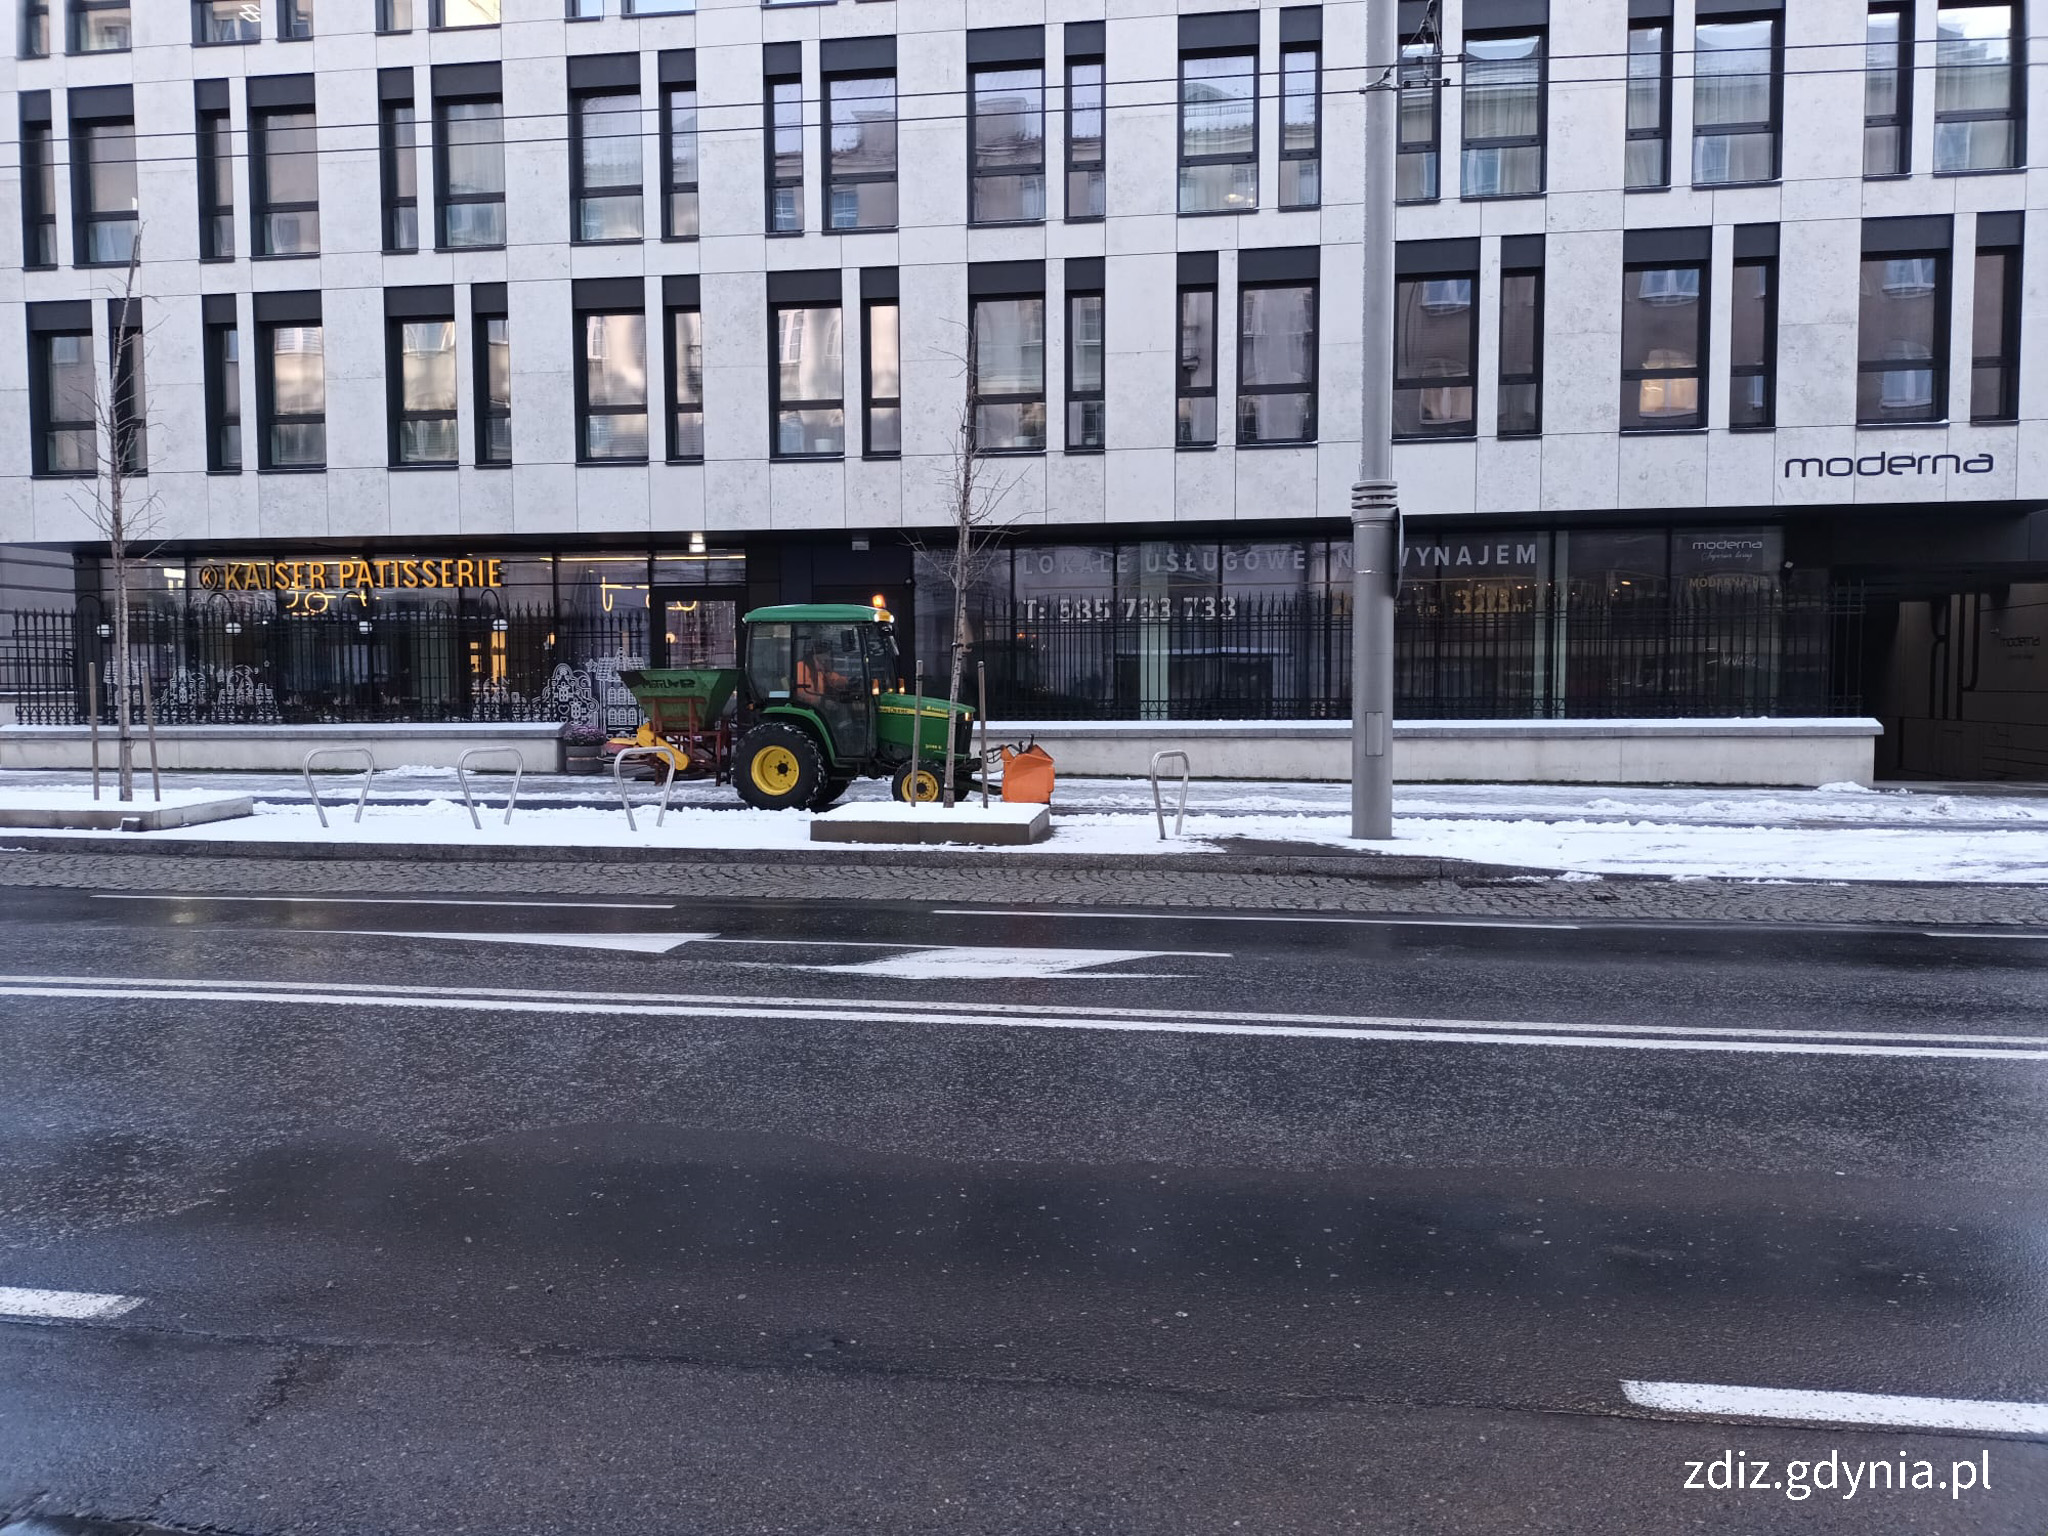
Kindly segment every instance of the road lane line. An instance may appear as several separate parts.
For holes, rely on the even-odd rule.
[[[106,1320],[122,1316],[143,1304],[143,1298],[112,1294],[0,1286],[0,1318],[84,1321]]]
[[[1672,1382],[1623,1381],[1627,1401],[1637,1406],[1672,1413],[2004,1434],[2048,1435],[2048,1404]]]
[[[1805,1030],[1752,1026],[1573,1023],[1561,1021],[1485,1020],[1485,1029],[1575,1034],[1778,1040],[1840,1040],[1876,1043],[2033,1046],[2048,1048],[2048,1033],[2019,1035],[1832,1029]],[[773,994],[720,994],[572,991],[527,988],[457,987],[378,983],[376,989],[387,996],[418,996],[484,1003],[504,999],[640,1005],[750,1004],[787,1009],[839,1004],[898,1010],[902,1016],[928,1017],[929,1001],[917,999],[786,997]],[[1235,1010],[1131,1008],[1090,1005],[1086,1014],[1096,1018],[1327,1026],[1465,1025],[1472,1020],[1308,1014]],[[340,983],[257,980],[0,974],[0,983],[66,987],[97,983],[183,988],[239,987],[331,993]],[[1043,1004],[986,1002],[952,999],[944,1005],[951,1013],[1002,1014],[1041,1014]],[[1145,979],[1126,973],[1106,973],[1075,980]]]
[[[1171,913],[1042,909],[940,909],[931,909],[931,915],[983,917],[1049,917],[1087,919],[1115,918],[1131,920],[1360,925],[1580,931],[1581,924],[1538,921],[1362,916]]]
[[[563,947],[651,954],[666,954],[683,945],[709,938],[708,934],[687,932],[665,933],[534,933],[317,930],[335,936],[383,937],[512,945]]]
[[[1954,931],[1932,930],[1923,932],[1923,936],[1934,938],[1977,939],[2005,939],[2039,941],[2048,940],[2048,932],[2017,931],[2013,932],[1989,931]]]
[[[1671,1038],[1573,1033],[1573,1026],[1396,1017],[1361,1019],[1340,1027],[1208,1022],[1187,1018],[1114,1017],[1099,1009],[1094,1017],[1062,1017],[942,1011],[920,1002],[774,1003],[740,996],[704,1001],[654,999],[638,1003],[609,1002],[593,997],[562,996],[559,1000],[437,995],[414,992],[326,992],[283,990],[236,990],[216,985],[187,988],[112,984],[69,986],[0,984],[0,996],[167,1001],[255,1002],[363,1008],[376,1007],[448,1011],[648,1017],[687,1017],[836,1022],[900,1027],[948,1024],[1038,1029],[1322,1040],[1419,1041],[1441,1043],[1755,1054],[2048,1061],[2048,1049],[2025,1050],[1968,1045],[1901,1045],[1804,1039]],[[2028,1039],[2027,1044],[2048,1046],[2048,1039]]]
[[[92,899],[127,901],[162,901],[187,902],[312,904],[401,905],[528,908],[590,910],[638,910],[662,911],[675,910],[676,903],[590,902],[486,899],[369,897],[285,895],[213,895],[207,894],[92,892]]]

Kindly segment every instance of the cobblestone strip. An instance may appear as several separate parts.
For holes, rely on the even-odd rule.
[[[863,865],[554,862],[517,864],[183,857],[172,859],[96,854],[0,853],[0,885],[204,893],[663,896],[686,900],[815,899],[857,891],[864,899],[1027,906],[1196,908],[1566,918],[1937,925],[2048,925],[2048,886],[1741,883],[1698,880],[1447,880],[1390,882],[1331,876],[1169,870],[1006,867],[1002,869],[893,865],[882,859]]]

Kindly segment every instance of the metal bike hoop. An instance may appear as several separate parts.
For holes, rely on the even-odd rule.
[[[614,756],[612,772],[628,820],[629,830],[637,830],[632,807],[622,774],[622,767],[628,759],[654,759],[665,763],[667,772],[663,784],[657,823],[657,829],[663,825],[676,772],[674,756],[669,749],[660,747],[631,747],[622,750]]]
[[[459,785],[475,829],[480,830],[481,824],[476,805],[469,786],[467,775],[472,760],[484,758],[510,759],[514,765],[513,781],[502,822],[510,824],[523,777],[524,759],[521,749],[510,747],[479,747],[466,750],[459,757],[457,767]]]
[[[1173,836],[1180,836],[1184,822],[1191,771],[1188,753],[1178,749],[1169,749],[1153,753],[1150,763],[1149,776],[1153,793],[1160,840],[1167,838],[1160,784],[1160,771],[1163,763],[1171,759],[1178,759],[1181,770],[1180,794]]]
[[[329,826],[323,803],[314,784],[312,770],[315,759],[330,758],[343,758],[361,763],[364,776],[353,819],[359,825],[376,770],[373,752],[366,748],[337,747],[333,748],[315,748],[306,753],[302,763],[302,776],[323,828]]]

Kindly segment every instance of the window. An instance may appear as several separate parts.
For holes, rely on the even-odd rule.
[[[211,109],[198,112],[198,181],[200,256],[206,260],[225,260],[235,256],[232,136],[229,115],[225,109]]]
[[[2021,339],[2020,308],[2020,249],[2017,242],[2019,217],[2013,217],[2009,244],[1988,242],[1985,229],[1997,216],[1980,213],[1972,308],[1971,420],[1977,422],[2013,421],[2018,417],[2018,368]]]
[[[23,0],[19,46],[19,56],[23,58],[46,58],[50,50],[50,31],[49,0]]]
[[[841,310],[838,305],[794,304],[771,307],[771,328],[773,344],[773,455],[778,458],[835,457],[844,453],[845,436]]]
[[[1396,438],[1465,437],[1476,431],[1475,379],[1477,370],[1476,272],[1400,276],[1396,282],[1393,425]]]
[[[1250,211],[1257,207],[1257,52],[1234,52],[1226,54],[1182,56],[1180,63],[1180,121],[1179,212],[1186,214]]]
[[[261,15],[260,0],[193,0],[193,42],[197,46],[252,43],[261,39]]]
[[[1767,429],[1774,425],[1774,381],[1776,306],[1776,258],[1761,256],[1737,259],[1733,265],[1730,322],[1729,419],[1730,430]]]
[[[501,20],[501,0],[433,0],[430,25],[436,30],[498,26]]]
[[[233,321],[209,322],[204,329],[204,383],[207,432],[207,469],[217,473],[239,472],[243,466],[241,431],[241,371],[238,327]]]
[[[251,114],[251,175],[257,255],[264,256],[298,256],[318,254],[320,246],[316,120],[312,110],[281,110]]]
[[[1101,58],[1068,58],[1066,65],[1067,176],[1065,217],[1070,221],[1101,219],[1106,215],[1105,120],[1105,64]]]
[[[469,100],[436,100],[435,163],[439,183],[437,245],[445,249],[498,248],[505,244],[505,202],[506,186],[502,102],[494,97]]]
[[[512,437],[511,428],[512,392],[509,316],[480,308],[474,311],[472,333],[476,367],[475,388],[477,446],[476,463],[483,466],[506,465],[512,463]]]
[[[697,0],[624,0],[624,14],[633,17],[680,14],[692,14],[695,10]]]
[[[803,147],[801,81],[795,76],[768,80],[769,170],[767,232],[778,234],[801,232],[803,225]]]
[[[1705,425],[1703,377],[1707,315],[1705,262],[1625,266],[1623,282],[1621,421],[1622,431],[1693,429]]]
[[[1696,186],[1767,182],[1777,177],[1778,20],[1777,16],[1700,23],[1695,29],[1693,179]]]
[[[1669,184],[1669,160],[1672,28],[1668,20],[1633,24],[1629,27],[1626,102],[1625,186],[1632,190],[1665,188]]]
[[[413,30],[413,0],[377,0],[375,27],[379,34],[404,33]]]
[[[1217,371],[1216,290],[1213,281],[1205,285],[1182,285],[1178,294],[1177,401],[1176,447],[1211,447],[1217,442]]]
[[[1441,114],[1441,55],[1435,41],[1405,43],[1400,54],[1396,196],[1400,202],[1428,202],[1439,198],[1439,153]]]
[[[1535,436],[1542,432],[1541,401],[1543,277],[1542,268],[1510,268],[1504,258],[1500,294],[1499,341],[1496,436],[1504,437]]]
[[[970,302],[970,372],[975,444],[982,453],[1042,452],[1046,444],[1045,389],[1045,298],[1038,296],[978,297]]]
[[[677,307],[669,312],[669,367],[671,371],[671,403],[668,456],[673,461],[701,461],[704,457],[704,358],[702,313],[698,307]]]
[[[390,462],[394,467],[452,465],[458,462],[455,326],[450,318],[394,318],[387,322],[387,374],[390,392]]]
[[[1105,414],[1105,302],[1103,292],[1069,291],[1067,295],[1067,404],[1066,447],[1068,451],[1102,451],[1106,445]]]
[[[1240,290],[1240,334],[1238,394],[1238,444],[1245,445],[1313,442],[1316,434],[1316,288],[1312,282],[1246,286]]]
[[[669,88],[664,92],[662,129],[665,163],[664,237],[670,239],[696,239],[699,233],[699,170],[696,90],[693,85]]]
[[[1470,199],[1540,194],[1544,186],[1544,41],[1542,33],[1466,37],[1463,83],[1462,195]]]
[[[2015,7],[2009,4],[1942,6],[1937,10],[1935,160],[1936,173],[2006,169],[2021,164],[2023,140],[2019,130],[2020,83],[2015,50]]]
[[[128,51],[132,44],[129,0],[68,0],[69,9],[68,52],[75,54]]]
[[[273,323],[260,326],[259,395],[263,456],[259,467],[268,470],[323,469],[326,461],[324,351],[323,327],[318,323]]]
[[[109,436],[113,462],[120,474],[137,475],[148,472],[146,395],[144,373],[144,332],[139,301],[126,305],[116,299],[109,304],[110,365],[108,403]]]
[[[578,376],[579,454],[580,462],[645,461],[648,451],[648,437],[645,315],[638,313],[584,313],[576,316],[580,334],[581,364]]]
[[[33,473],[40,476],[91,476],[97,472],[96,385],[91,331],[87,327],[79,330],[31,331],[32,365],[31,385]]]
[[[279,0],[279,15],[278,36],[280,40],[307,40],[313,37],[313,0]]]
[[[1281,125],[1279,206],[1283,209],[1311,208],[1320,205],[1320,45],[1290,45],[1281,51]]]
[[[74,260],[79,266],[127,263],[135,244],[139,227],[137,184],[136,139],[132,121],[73,121],[74,198],[76,202],[76,227],[74,231]]]
[[[572,120],[575,145],[572,160],[576,172],[572,192],[575,212],[572,238],[578,242],[635,241],[643,235],[642,156],[640,134],[640,95],[636,92],[578,94],[574,99]]]
[[[602,0],[567,0],[566,9],[566,19],[572,21],[602,19],[604,13]]]
[[[969,221],[977,224],[1038,222],[1045,217],[1044,71],[1042,65],[1008,65],[973,70],[969,127],[972,176]]]
[[[897,224],[897,126],[896,83],[893,75],[825,77],[825,154],[827,185],[826,227],[830,230],[889,229]]]
[[[875,458],[900,456],[901,440],[900,304],[896,296],[872,298],[864,302],[864,455]]]
[[[1866,254],[1861,265],[1858,349],[1858,423],[1936,422],[1945,418],[1946,372],[1947,251]]]
[[[50,124],[46,117],[40,121],[24,120],[21,125],[21,201],[24,265],[30,268],[55,266],[57,258],[55,182],[53,144]]]
[[[419,240],[417,173],[418,169],[416,112],[412,101],[385,101],[380,110],[380,169],[383,210],[383,249],[390,254],[417,251]]]
[[[1871,6],[1867,14],[1864,127],[1864,176],[1874,177],[1906,174],[1910,167],[1912,59],[1911,4],[1889,1]]]

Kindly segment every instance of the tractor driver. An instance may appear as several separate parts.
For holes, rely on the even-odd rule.
[[[824,640],[814,641],[805,657],[800,657],[797,665],[794,695],[797,700],[821,704],[828,698],[844,699],[850,695],[851,683],[845,675],[833,669],[830,647]]]

